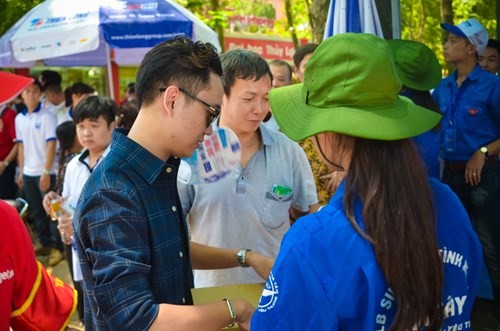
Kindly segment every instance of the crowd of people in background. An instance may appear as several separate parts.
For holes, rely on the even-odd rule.
[[[281,60],[268,61],[252,51],[230,50],[219,56],[212,45],[179,37],[159,44],[147,53],[138,70],[136,82],[128,84],[120,101],[97,95],[94,88],[82,82],[66,83],[58,72],[46,69],[22,88],[22,92],[0,103],[0,200],[12,200],[21,197],[27,201],[35,242],[33,254],[48,266],[55,266],[66,258],[78,298],[77,311],[80,324],[89,330],[160,329],[169,326],[179,330],[217,330],[236,323],[244,330],[371,330],[383,328],[440,330],[445,327],[470,330],[470,317],[484,258],[500,329],[500,85],[500,41],[491,39],[479,21],[470,19],[457,25],[440,24],[449,35],[444,47],[444,60],[456,69],[445,79],[435,53],[423,43],[407,40],[386,40],[367,34],[340,34],[317,44],[305,44],[296,50],[292,64]],[[188,158],[203,139],[221,126],[236,133],[243,157],[233,175],[206,185],[193,181],[189,165],[180,158]],[[228,298],[206,305],[193,305],[190,288],[263,282],[267,280],[257,311],[247,301]],[[37,269],[30,255],[26,266]],[[12,217],[12,211],[0,204],[0,209]],[[460,313],[449,306],[459,304]]]

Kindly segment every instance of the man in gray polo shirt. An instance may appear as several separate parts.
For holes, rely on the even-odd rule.
[[[202,184],[191,182],[189,166],[184,162],[178,176],[178,190],[184,212],[188,217],[192,241],[219,247],[243,247],[238,254],[243,267],[246,249],[250,249],[268,256],[276,257],[283,236],[290,226],[288,209],[293,208],[298,214],[305,214],[317,208],[317,195],[313,177],[307,158],[301,147],[279,132],[268,130],[260,124],[269,111],[268,93],[272,86],[272,76],[269,66],[265,60],[254,52],[242,50],[233,50],[222,54],[221,59],[224,74],[223,78],[224,92],[221,115],[218,125],[229,128],[235,132],[241,144],[242,154],[241,164],[235,176],[228,176],[214,183]],[[222,270],[195,270],[195,287],[199,287],[262,282],[261,278],[251,269],[240,268]]]

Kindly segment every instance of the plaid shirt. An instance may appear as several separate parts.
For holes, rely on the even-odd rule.
[[[74,223],[77,249],[84,279],[85,305],[85,330],[147,330],[158,314],[160,303],[181,304],[192,304],[190,289],[193,284],[189,253],[189,245],[186,225],[178,198],[176,181],[179,159],[171,158],[165,163],[126,136],[126,130],[115,130],[110,152],[89,178],[82,192],[74,217]]]

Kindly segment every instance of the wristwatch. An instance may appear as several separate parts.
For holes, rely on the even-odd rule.
[[[248,251],[251,251],[251,249],[243,248],[238,251],[236,255],[238,263],[240,266],[241,267],[245,267],[243,268],[249,267],[246,263],[246,255]]]
[[[486,156],[484,157],[489,157],[488,150],[489,149],[485,146],[482,147],[478,150]]]

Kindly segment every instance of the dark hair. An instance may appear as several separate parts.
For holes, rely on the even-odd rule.
[[[136,84],[134,83],[129,83],[126,90],[127,90],[128,93],[134,93],[135,95]]]
[[[296,50],[293,57],[294,64],[297,69],[300,65],[300,64],[306,55],[312,54],[316,49],[319,45],[314,43],[310,43],[301,46]]]
[[[500,41],[499,41],[495,39],[489,39],[487,45],[487,47],[495,48],[500,55]]]
[[[288,62],[281,60],[277,59],[269,62],[270,67],[271,66],[286,67],[289,73],[289,78],[291,81],[292,77],[292,68]]]
[[[429,91],[421,91],[417,90],[404,86],[402,90],[401,94],[411,99],[415,104],[430,110],[439,114],[441,113],[439,106],[432,96]],[[433,129],[434,130],[439,130],[440,126],[440,122],[439,121]]]
[[[136,119],[138,115],[139,110],[138,105],[138,100],[129,100],[119,107],[117,112],[118,118],[117,123],[117,127],[126,128],[131,128]]]
[[[57,94],[63,93],[62,89],[60,85],[55,83],[47,83],[44,87],[44,92],[51,92]]]
[[[115,116],[117,112],[117,106],[115,102],[111,99],[107,97],[95,96],[90,96],[83,99],[76,107],[73,112],[73,119],[76,124],[78,124],[86,119],[97,120],[101,116],[107,121],[108,126],[115,121]]]
[[[72,100],[72,96],[71,87],[67,87],[64,91],[65,101],[65,106],[67,107],[71,106],[73,102]]]
[[[62,155],[66,152],[71,150],[74,144],[76,137],[76,126],[75,122],[71,121],[67,121],[58,125],[56,129],[56,136],[59,142]]]
[[[225,96],[229,96],[232,88],[237,79],[247,80],[252,79],[256,81],[260,80],[263,76],[268,75],[272,81],[273,77],[268,63],[258,54],[252,51],[239,49],[235,49],[224,53],[221,56],[221,61],[224,74],[222,78]]]
[[[136,79],[136,92],[139,108],[143,105],[148,105],[152,103],[160,93],[160,89],[168,86],[171,84],[177,84],[181,87],[187,89],[195,95],[200,91],[208,87],[211,73],[222,76],[222,70],[219,57],[216,49],[212,44],[199,41],[195,42],[186,37],[180,36],[161,43],[157,45],[146,54],[139,68]]]
[[[337,138],[341,147],[351,143],[352,147],[351,162],[346,174],[344,205],[347,217],[358,233],[372,243],[378,263],[393,293],[397,307],[395,318],[389,330],[410,330],[415,326],[420,330],[428,323],[427,331],[441,330],[444,312],[442,293],[444,281],[442,262],[438,252],[437,227],[432,195],[425,168],[410,139],[391,141],[379,141],[338,135],[331,139]],[[354,205],[359,199],[363,205],[362,215],[366,231],[362,230],[355,218]]]
[[[62,78],[60,74],[56,71],[50,70],[43,70],[40,74],[40,82],[43,87],[47,86],[49,84],[55,84],[60,85],[62,82]]]
[[[43,88],[41,84],[35,77],[31,76],[29,77],[32,78],[34,80],[32,84],[33,85],[37,86],[40,90],[42,93],[43,89]]]
[[[84,83],[80,82],[75,82],[70,88],[70,90],[71,94],[75,94],[79,95],[86,94],[91,94],[95,92],[95,90],[90,86]]]

